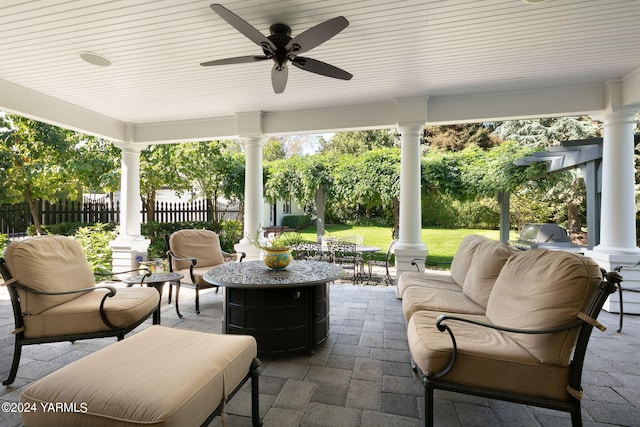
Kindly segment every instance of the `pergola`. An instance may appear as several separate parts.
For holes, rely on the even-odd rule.
[[[235,137],[243,141],[247,162],[245,229],[256,230],[262,215],[262,145],[268,135],[310,133],[371,128],[397,128],[401,138],[400,236],[395,250],[399,271],[410,269],[410,259],[428,252],[421,239],[419,137],[422,126],[585,114],[604,122],[602,173],[601,241],[589,254],[606,268],[616,264],[633,264],[640,256],[635,233],[633,116],[640,108],[640,2],[633,0],[448,0],[366,0],[347,2],[336,0],[229,0],[222,3],[266,35],[272,23],[287,23],[295,35],[319,23],[342,14],[351,24],[330,40],[305,55],[352,72],[352,81],[332,79],[290,67],[288,86],[282,95],[272,93],[269,61],[201,68],[201,62],[236,56],[261,54],[260,49],[212,11],[207,0],[124,1],[2,0],[0,79],[0,106],[2,110],[114,140],[122,149],[123,222],[114,250],[124,252],[135,250],[140,240],[138,153],[150,144],[169,143]],[[633,280],[633,272],[627,271],[624,279]],[[246,240],[239,245],[251,248]]]

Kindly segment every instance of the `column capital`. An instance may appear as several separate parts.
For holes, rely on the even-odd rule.
[[[405,127],[424,126],[428,118],[428,96],[423,97],[407,98],[396,99],[396,118],[398,127]]]
[[[244,136],[240,136],[240,140],[242,144],[246,147],[253,146],[263,146],[266,140],[266,139],[265,135],[260,135]]]
[[[114,141],[113,143],[116,147],[120,148],[122,152],[133,153],[139,153],[143,150],[147,148],[147,145],[145,145],[135,144],[131,142],[119,141]]]
[[[637,112],[635,108],[623,107],[625,108],[619,107],[621,108],[617,108],[596,113],[591,115],[592,118],[601,122],[605,125],[612,123],[633,123],[633,120]]]

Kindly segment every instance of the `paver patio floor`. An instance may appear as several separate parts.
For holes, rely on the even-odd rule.
[[[266,427],[309,426],[422,426],[424,417],[422,384],[412,373],[400,300],[395,298],[395,287],[377,286],[360,286],[338,283],[331,285],[331,329],[329,337],[315,353],[274,359],[262,359],[262,375],[260,379],[260,410]],[[583,420],[585,426],[640,425],[640,316],[627,315],[622,333],[616,333],[618,314],[603,312],[599,319],[608,328],[605,333],[594,330],[585,363],[584,378]],[[571,426],[569,414],[452,393],[436,391],[435,418],[437,426]],[[17,379],[11,387],[0,387],[1,401],[17,401],[21,388],[52,371],[114,342],[115,338],[37,345],[24,348]],[[180,306],[185,318],[178,318],[172,305],[167,304],[165,291],[162,306],[162,324],[166,326],[221,333],[222,295],[212,290],[201,292],[201,315],[195,315],[192,290],[182,289]],[[13,348],[13,315],[4,287],[0,292],[0,374],[5,378],[9,369]],[[248,384],[226,406],[226,426],[250,426],[250,391]],[[20,420],[17,414],[0,413],[0,427],[20,426]],[[220,427],[222,419],[216,418],[211,425]],[[151,325],[149,319],[138,331]]]

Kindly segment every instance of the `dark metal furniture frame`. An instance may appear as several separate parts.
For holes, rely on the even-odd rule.
[[[119,328],[109,322],[104,311],[105,300],[116,295],[116,288],[109,285],[101,285],[93,287],[58,293],[37,291],[20,284],[11,275],[6,265],[4,258],[0,258],[0,272],[8,289],[13,309],[15,328],[12,332],[15,337],[14,354],[9,376],[1,383],[6,386],[13,383],[16,377],[21,355],[22,347],[26,345],[68,341],[73,342],[78,340],[109,337],[117,337],[118,341],[123,339],[125,335],[140,325],[157,310],[157,308],[142,317],[140,321],[125,328]],[[110,330],[68,335],[62,335],[32,338],[27,338],[23,335],[25,330],[18,289],[28,293],[43,295],[65,295],[90,292],[102,289],[108,290],[102,299],[100,305],[95,308],[99,311],[102,321]],[[114,273],[101,273],[106,276]]]
[[[447,366],[440,372],[423,372],[413,363],[414,371],[420,374],[425,388],[425,426],[429,427],[433,426],[434,413],[433,409],[434,399],[434,390],[438,389],[512,402],[519,403],[563,411],[571,413],[572,427],[582,426],[580,399],[582,392],[581,380],[585,354],[590,336],[594,325],[604,331],[604,327],[595,320],[608,296],[615,291],[622,278],[616,271],[604,273],[605,280],[601,281],[600,286],[596,294],[592,299],[589,307],[586,311],[587,319],[579,318],[569,324],[542,330],[530,330],[516,329],[484,323],[453,315],[440,315],[436,322],[436,326],[440,332],[448,332],[452,340],[453,350],[451,358]],[[457,346],[454,332],[447,323],[448,320],[454,320],[508,332],[530,334],[541,334],[552,333],[577,328],[579,331],[576,345],[569,368],[569,387],[573,391],[567,401],[532,396],[510,392],[506,392],[454,383],[441,378],[452,369],[455,364],[457,356]]]
[[[390,244],[387,250],[384,261],[374,258],[374,254],[363,254],[364,261],[368,267],[368,280],[367,284],[375,283],[380,282],[388,286],[394,285],[394,280],[391,276],[389,268],[391,264],[392,249],[397,241],[395,238]],[[373,275],[372,268],[374,266],[381,266],[385,267],[385,273],[384,277],[377,277]]]
[[[242,387],[251,378],[251,401],[252,423],[252,427],[261,427],[263,424],[259,414],[259,385],[260,367],[261,363],[258,358],[254,358],[251,365],[249,372],[239,384],[229,395],[227,399],[218,406],[201,425],[201,427],[206,427],[212,422],[215,417],[221,415],[225,405]]]
[[[190,272],[190,282],[186,281],[181,281],[175,285],[176,287],[176,296],[175,298],[176,310],[180,317],[182,317],[179,311],[179,294],[180,286],[183,285],[195,289],[195,309],[197,314],[200,315],[200,305],[199,290],[213,288],[218,292],[219,288],[217,285],[207,284],[197,284],[196,278],[192,269],[197,265],[197,258],[191,257],[184,258],[176,256],[171,250],[169,242],[170,235],[164,235],[165,239],[167,251],[166,253],[168,259],[169,271],[173,272],[172,260],[181,261],[190,261],[189,274]],[[225,260],[234,257],[239,257],[237,262],[241,262],[247,255],[243,252],[234,253],[234,254],[222,251]],[[171,303],[172,299],[172,290],[175,283],[169,282],[168,303]]]

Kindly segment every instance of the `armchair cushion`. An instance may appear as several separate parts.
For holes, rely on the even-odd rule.
[[[99,332],[111,330],[102,320],[98,309],[101,300],[107,290],[97,289],[97,290],[85,293],[66,303],[55,306],[36,315],[24,316],[25,338],[35,338]],[[134,324],[154,310],[158,303],[159,296],[155,288],[118,288],[115,296],[106,299],[104,308],[108,321],[116,327],[125,329]]]
[[[508,259],[514,254],[510,248],[506,243],[498,241],[484,241],[477,245],[467,273],[463,283],[463,290],[464,294],[477,304],[486,309],[488,300],[495,282],[501,270]]]
[[[486,315],[493,324],[522,329],[544,329],[569,323],[574,320],[580,311],[586,311],[586,306],[597,290],[602,278],[599,266],[590,258],[567,252],[534,249],[512,256],[506,263],[496,281],[488,301]],[[567,366],[576,341],[577,327],[571,330],[549,334],[522,334],[506,333],[516,342],[526,349],[540,362],[560,366]]]
[[[472,324],[451,320],[446,322],[454,332],[458,348],[457,358],[453,368],[442,379],[450,382],[510,393],[517,393],[560,400],[567,400],[569,396],[566,390],[569,374],[569,368],[541,363],[509,335],[496,330]],[[445,368],[451,357],[452,347],[450,334],[439,332],[436,327],[436,321],[440,313],[425,311],[418,311],[410,319],[407,330],[408,340],[412,356],[417,366],[424,372],[438,372]],[[480,315],[464,315],[464,317],[488,322],[487,317]]]
[[[4,256],[11,276],[18,279],[20,283],[28,284],[32,290],[48,292],[60,292],[71,291],[95,286],[94,277],[82,248],[75,240],[64,236],[43,236],[30,238],[7,246]],[[81,293],[55,296],[46,296],[29,293],[19,290],[21,309],[23,314],[37,315],[51,308],[80,297]]]
[[[203,279],[204,274],[214,266],[205,266],[199,267],[199,264],[192,268],[195,281],[192,285],[197,285],[202,288],[207,287],[211,287],[215,286],[207,282]],[[183,275],[185,279],[189,283],[191,282],[190,277],[190,270],[188,267],[187,269],[175,270],[173,271]]]
[[[491,240],[486,237],[477,235],[469,235],[464,237],[458,248],[451,263],[450,272],[452,278],[458,285],[462,287],[476,249],[481,243],[489,241]]]
[[[206,230],[188,229],[190,230],[182,230],[172,233],[169,239],[169,246],[172,252],[176,257],[183,258],[197,258],[197,267],[209,267],[220,264],[225,262],[218,235],[214,231]],[[173,268],[174,271],[189,269],[191,264],[190,261],[173,260],[174,265]],[[185,277],[189,277],[188,273]]]

